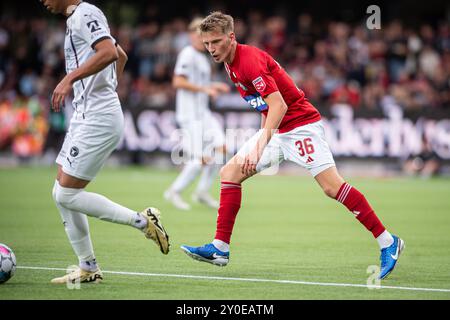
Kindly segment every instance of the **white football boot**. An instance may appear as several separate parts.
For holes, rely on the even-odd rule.
[[[183,200],[180,194],[171,190],[167,190],[164,194],[164,198],[168,201],[169,201],[178,209],[187,211],[191,209],[190,205]]]
[[[52,279],[50,283],[57,284],[66,284],[87,283],[94,283],[99,284],[103,279],[103,275],[100,269],[92,272],[84,270],[78,267],[69,273],[64,276]]]
[[[212,197],[210,194],[206,193],[194,193],[192,196],[192,200],[195,202],[203,204],[209,207],[214,209],[218,209],[219,207],[219,202],[213,198]]]

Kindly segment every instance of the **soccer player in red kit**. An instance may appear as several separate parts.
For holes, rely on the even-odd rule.
[[[404,241],[398,237],[389,233],[380,221],[362,193],[348,183],[339,175],[330,149],[326,141],[320,114],[306,98],[303,91],[299,89],[281,66],[268,54],[258,48],[237,43],[235,36],[233,17],[219,12],[213,12],[201,22],[200,29],[203,43],[215,62],[224,64],[227,72],[243,98],[254,108],[260,112],[262,117],[261,129],[245,143],[238,153],[223,166],[220,172],[221,183],[220,204],[218,211],[216,234],[213,242],[200,247],[181,246],[182,250],[194,259],[222,266],[229,262],[229,244],[235,220],[241,204],[241,184],[248,178],[261,171],[285,160],[289,160],[309,170],[326,195],[342,203],[375,237],[381,249],[381,266],[379,278],[383,279],[393,270],[400,254],[404,247]]]

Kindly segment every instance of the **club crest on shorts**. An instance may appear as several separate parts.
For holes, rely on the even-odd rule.
[[[252,83],[257,91],[260,92],[264,91],[266,87],[266,85],[262,77],[260,76],[252,81]]]
[[[73,146],[70,150],[70,153],[71,157],[76,157],[79,153],[79,149],[77,147]]]

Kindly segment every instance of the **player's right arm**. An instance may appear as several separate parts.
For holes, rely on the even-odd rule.
[[[91,57],[83,64],[65,76],[62,81],[58,84],[53,93],[52,100],[52,106],[55,112],[59,112],[61,104],[63,104],[66,96],[71,92],[73,83],[97,73],[118,59],[119,55],[115,46],[111,39],[105,38],[98,42],[94,46],[95,54]]]
[[[115,40],[111,36],[106,17],[98,8],[93,8],[89,6],[84,9],[75,11],[69,26],[70,32],[70,41],[76,38],[85,42],[94,50],[94,53],[87,61],[80,65],[74,70],[65,76],[62,81],[58,84],[53,93],[52,100],[52,106],[55,111],[59,111],[61,106],[64,102],[65,98],[72,90],[73,83],[97,73],[119,59],[119,54],[115,44]],[[73,47],[76,56],[77,48]]]
[[[218,96],[219,92],[215,87],[209,86],[200,86],[195,84],[191,82],[183,75],[174,75],[172,82],[173,87],[176,89],[182,89],[194,92],[194,93],[201,92],[205,93],[212,97],[212,98],[216,98]]]
[[[203,86],[188,80],[191,73],[195,73],[195,67],[193,63],[194,58],[192,54],[192,50],[188,47],[180,52],[177,58],[174,71],[174,75],[172,79],[172,84],[175,89],[181,89],[190,91],[195,93],[202,92],[207,94],[213,98],[216,98],[220,92],[218,89],[213,86]]]
[[[95,44],[94,48],[95,54],[90,57],[86,62],[76,69],[67,75],[68,79],[73,83],[76,81],[83,79],[97,73],[105,68],[112,63],[119,59],[119,54],[117,49],[111,39],[106,38]]]

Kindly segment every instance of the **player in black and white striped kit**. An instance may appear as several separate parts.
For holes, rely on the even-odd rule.
[[[124,122],[120,101],[116,92],[116,87],[125,66],[127,55],[111,35],[106,18],[100,9],[88,3],[77,0],[41,0],[45,7],[54,14],[64,14],[67,18],[67,27],[64,47],[66,64],[66,75],[54,90],[52,98],[52,108],[57,112],[73,89],[74,97],[72,104],[74,111],[64,143],[56,160],[58,171],[53,190],[53,197],[63,220],[66,232],[73,249],[79,260],[79,268],[64,276],[53,279],[51,283],[100,282],[103,276],[97,264],[90,236],[87,215],[111,222],[132,226],[142,231],[147,238],[154,240],[164,254],[168,254],[169,248],[168,236],[161,223],[159,209],[150,207],[139,213],[115,203],[101,195],[83,190],[95,177],[111,153],[116,147],[122,135]]]

